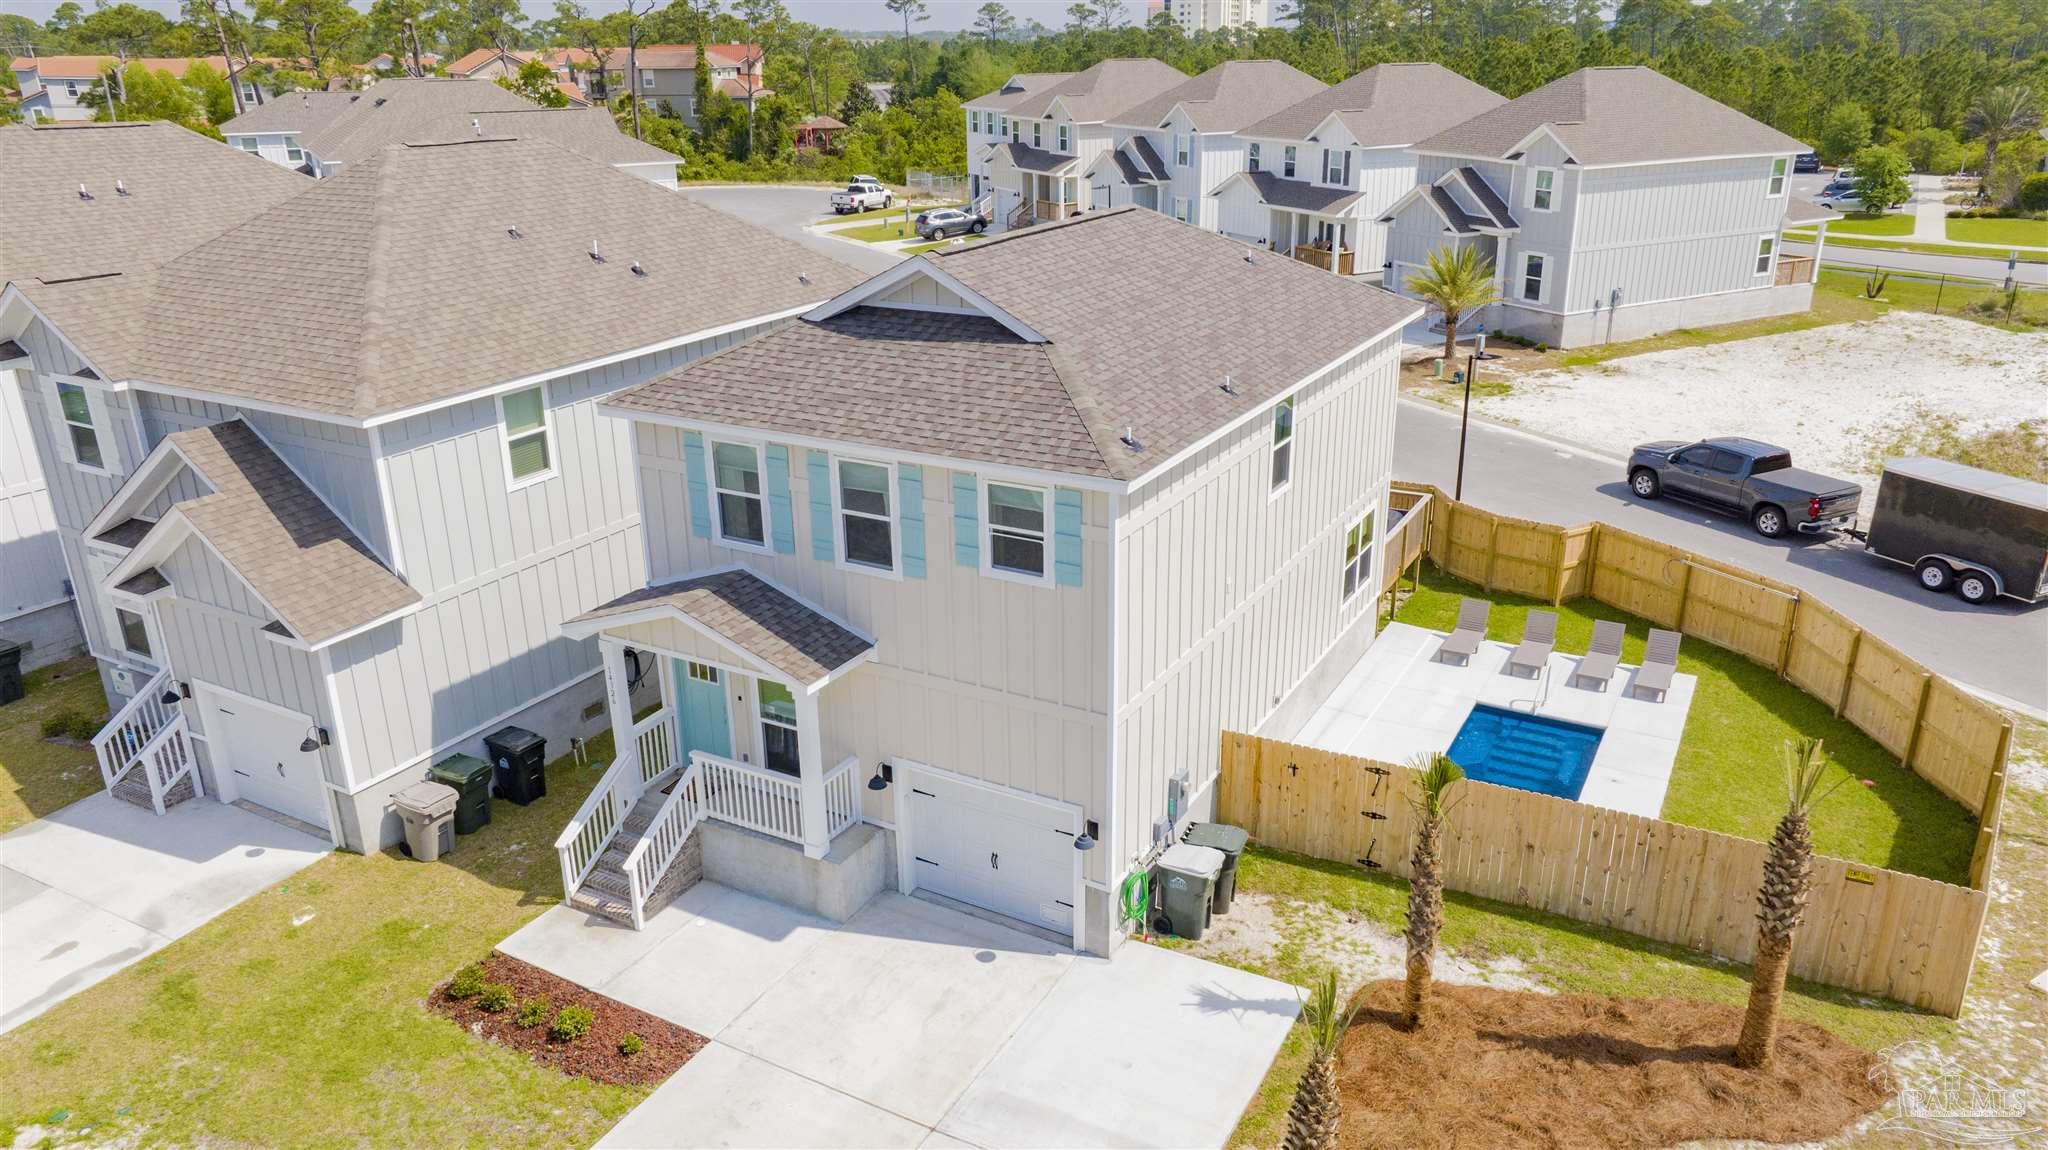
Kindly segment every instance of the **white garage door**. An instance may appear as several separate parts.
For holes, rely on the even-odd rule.
[[[309,718],[208,691],[205,726],[218,777],[232,788],[232,795],[324,828],[329,824],[319,753],[298,750],[312,725]]]
[[[907,771],[912,876],[915,886],[1064,934],[1072,931],[1078,851],[1074,849],[1074,816],[1070,810],[934,772]]]

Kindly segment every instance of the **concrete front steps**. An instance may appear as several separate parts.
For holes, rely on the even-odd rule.
[[[600,915],[626,926],[633,926],[629,878],[624,869],[625,861],[640,840],[675,784],[672,779],[665,788],[649,787],[628,814],[578,890],[569,898],[569,905],[584,912]],[[657,881],[641,909],[643,918],[654,914],[702,879],[704,873],[702,825],[688,836],[672,863]]]

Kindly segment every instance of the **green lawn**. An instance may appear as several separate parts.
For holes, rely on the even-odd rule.
[[[842,215],[827,215],[817,222],[822,225],[841,224],[864,220],[882,220],[888,217],[901,218],[905,210],[905,202],[899,199],[895,205],[886,209],[874,209],[867,211]],[[917,212],[943,207],[962,208],[965,203],[950,203],[946,204],[917,204],[911,209],[913,217]]]
[[[1910,236],[1915,228],[1915,216],[1911,213],[1847,213],[1828,222],[1828,234],[1830,239],[1843,234],[1874,236]],[[1813,228],[1787,232],[1787,238],[1798,238],[1810,241],[1815,233]]]
[[[103,786],[91,746],[49,741],[41,734],[44,719],[70,710],[88,716],[101,726],[108,714],[108,704],[93,659],[79,658],[35,670],[24,675],[27,697],[0,708],[0,832],[8,831],[89,795]]]
[[[0,1145],[16,1145],[17,1131],[33,1125],[59,1128],[64,1139],[101,1145],[342,1146],[589,1146],[648,1091],[596,1084],[538,1067],[510,1049],[479,1040],[423,1006],[432,987],[560,899],[559,866],[551,843],[599,774],[560,759],[548,768],[548,797],[527,807],[497,802],[489,827],[463,838],[444,863],[420,864],[393,852],[365,856],[336,852],[0,1039]],[[592,741],[592,761],[610,760],[609,737]]]
[[[916,238],[913,221],[914,215],[907,221],[899,211],[891,220],[832,231],[830,234],[840,238],[870,243],[877,243]]]
[[[986,236],[976,235],[970,235],[963,237],[957,237],[930,243],[915,245],[897,250],[906,255],[913,255],[949,246],[960,240],[970,243],[981,241]]]
[[[1813,814],[1815,847],[1827,855],[1966,885],[1978,830],[1975,819],[1824,704],[1742,656],[1688,636],[1682,645],[1679,670],[1698,677],[1698,688],[1687,719],[1661,816],[1668,820],[1758,840],[1767,840],[1784,808],[1781,749],[1787,739],[1803,734],[1824,738],[1831,779],[1847,779]],[[1622,662],[1638,663],[1650,623],[1589,599],[1579,599],[1559,609],[1558,650],[1585,652],[1595,619],[1619,619],[1629,628]],[[1454,626],[1459,596],[1484,593],[1425,564],[1420,591],[1402,605],[1398,620],[1438,631]],[[1528,608],[1548,604],[1494,595],[1489,637],[1510,642],[1520,637]]]
[[[1987,260],[1985,275],[2002,274],[1997,271],[2003,266],[2004,253],[1986,248],[1872,236],[1838,235],[1831,225],[1823,254],[1833,253],[1840,249],[1914,252],[1924,254],[1958,256]],[[2021,252],[2021,262],[2031,263],[2048,262],[2048,252]],[[1812,242],[1812,233],[1800,234],[1788,230],[1786,239],[1800,242]]]
[[[1824,267],[1815,294],[1815,307],[1818,312],[1823,296],[1833,296],[1851,301],[1851,305],[1870,309],[1873,316],[1891,308],[1954,315],[2014,331],[2036,331],[2048,326],[2048,290],[2036,289],[2020,291],[2013,321],[2004,320],[2004,294],[1993,285],[1971,281],[1915,279],[1895,275],[1889,278],[1881,292],[1882,302],[1867,301],[1864,294],[1869,278],[1868,273]]]
[[[1556,352],[1559,367],[1583,367],[1638,354],[1748,339],[1832,324],[1869,319],[1883,313],[1883,307],[1862,299],[1860,292],[1816,293],[1811,311],[1706,327],[1681,329],[1646,338]]]
[[[2048,248],[2048,220],[2034,220],[2015,218],[1951,218],[1946,221],[1947,239],[1972,243],[1989,243]]]

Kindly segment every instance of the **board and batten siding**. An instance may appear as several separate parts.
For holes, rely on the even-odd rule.
[[[1384,336],[1297,391],[1292,481],[1285,493],[1271,497],[1271,408],[1135,492],[1117,524],[1116,747],[1118,872],[1145,856],[1154,845],[1154,823],[1165,817],[1168,781],[1178,770],[1187,769],[1192,811],[1206,811],[1213,801],[1218,729],[1254,729],[1352,626],[1373,626],[1370,592],[1342,599],[1345,533],[1368,510],[1374,511],[1375,569],[1386,526],[1385,495],[1390,478],[1398,367],[1398,337]]]
[[[1197,201],[1196,225],[1210,231],[1219,230],[1219,205],[1211,195],[1226,178],[1244,170],[1246,165],[1245,142],[1234,134],[1197,134],[1194,138],[1195,155],[1191,159],[1195,161],[1190,170],[1195,173],[1194,192],[1181,194],[1192,194]],[[1176,189],[1182,185],[1176,171]]]
[[[20,379],[30,376],[28,371],[0,370],[0,621],[64,602],[68,597],[66,568],[55,515],[40,456],[34,440]]]
[[[626,427],[595,412],[595,403],[609,394],[740,342],[773,325],[762,325],[547,381],[545,391],[554,475],[511,489],[498,405],[495,398],[458,402],[379,427],[377,458],[397,525],[395,566],[424,599],[418,612],[333,645],[326,653],[357,786],[420,761],[599,670],[596,642],[564,638],[559,629],[566,619],[646,584],[646,570]]]
[[[1082,499],[1082,586],[1029,585],[983,573],[978,564],[965,566],[955,545],[954,472],[934,466],[920,467],[925,577],[894,578],[845,568],[814,556],[807,453],[792,447],[789,473],[794,553],[733,547],[693,533],[683,432],[672,427],[637,422],[635,432],[650,581],[660,583],[727,566],[743,566],[876,640],[872,659],[826,687],[820,695],[821,731],[827,769],[851,753],[867,764],[903,759],[1079,805],[1098,818],[1106,804],[1108,663],[1108,496],[1087,492]],[[865,814],[875,821],[893,821],[895,794],[861,790]],[[1102,863],[1090,857],[1088,877],[1102,881]],[[888,461],[888,452],[858,452],[856,458]]]
[[[1611,290],[1619,287],[1623,305],[1772,286],[1771,274],[1755,275],[1754,263],[1760,237],[1779,235],[1787,203],[1786,195],[1767,196],[1772,158],[1751,158],[1588,170],[1579,179],[1575,266],[1570,275],[1565,310],[1578,311],[1605,305]]]

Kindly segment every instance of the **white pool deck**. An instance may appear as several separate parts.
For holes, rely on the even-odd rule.
[[[1291,741],[1392,763],[1405,763],[1418,753],[1447,750],[1476,703],[1523,711],[1605,730],[1579,801],[1650,817],[1659,817],[1696,685],[1693,675],[1677,674],[1662,701],[1629,693],[1637,666],[1619,666],[1605,690],[1569,682],[1582,655],[1553,653],[1540,680],[1504,673],[1512,644],[1487,641],[1466,665],[1433,659],[1444,634],[1397,622],[1389,624]]]

